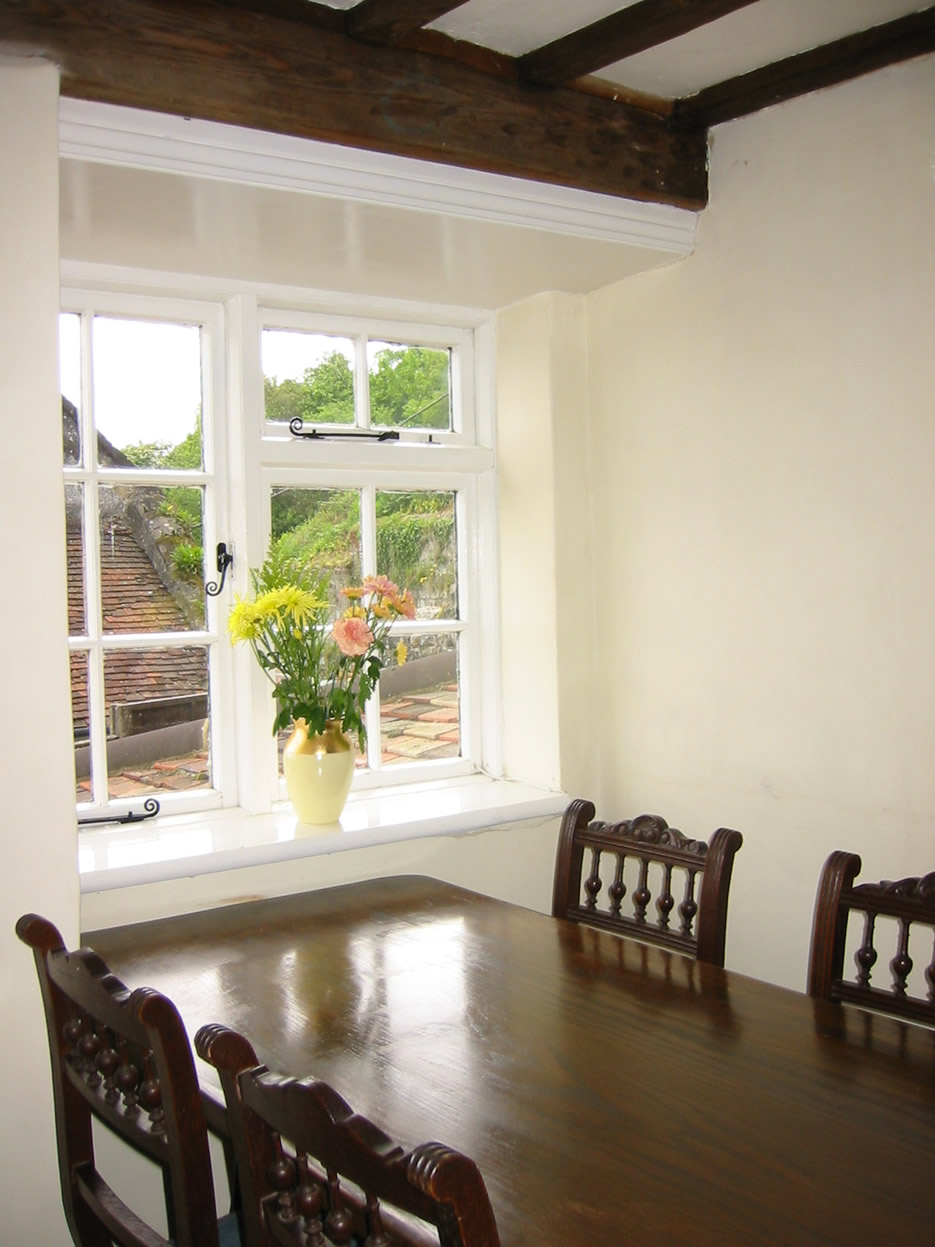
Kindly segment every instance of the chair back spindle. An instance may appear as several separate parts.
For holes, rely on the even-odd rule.
[[[812,926],[808,988],[810,996],[835,1002],[847,1003],[935,1026],[935,873],[893,881],[854,884],[863,864],[858,854],[836,849],[826,860],[819,883]],[[846,973],[849,916],[854,912],[863,916],[860,942],[853,955],[856,970],[851,978]],[[884,983],[880,965],[881,917],[895,927],[893,956],[883,963],[889,971],[889,983]],[[909,981],[921,948],[926,959],[924,974],[925,996],[912,993]]]
[[[723,828],[716,830],[709,843],[688,838],[669,826],[661,816],[647,814],[613,824],[594,820],[595,808],[591,801],[577,799],[569,805],[563,818],[556,855],[552,908],[553,915],[668,948],[720,966],[724,964],[728,900],[734,857],[742,844],[741,832]],[[629,897],[626,876],[629,862],[636,875]]]

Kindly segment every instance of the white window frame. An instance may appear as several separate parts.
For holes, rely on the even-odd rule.
[[[61,291],[61,311],[82,316],[82,359],[89,361],[91,325],[95,316],[193,324],[201,326],[203,471],[186,471],[184,483],[204,487],[204,545],[208,572],[211,567],[210,554],[219,539],[216,517],[227,513],[225,477],[217,468],[227,462],[224,371],[217,358],[223,343],[223,307],[214,302],[179,298],[162,298],[96,289],[65,288]],[[207,649],[211,715],[218,725],[229,722],[230,658],[218,641],[222,619],[216,599],[206,597],[205,629],[198,631],[103,636],[100,626],[100,571],[96,541],[89,544],[85,556],[86,631],[68,642],[70,653],[97,652],[140,647],[142,638],[150,648],[203,646]],[[83,486],[83,527],[87,544],[96,511],[92,497],[101,485],[164,483],[166,472],[141,469],[104,468],[98,464],[90,368],[82,367],[79,424],[83,463],[63,468],[64,483]],[[78,805],[81,817],[121,816],[139,808],[144,798],[106,798],[99,761],[107,756],[102,666],[94,665],[88,683],[88,706],[94,789],[92,801]],[[231,736],[214,747],[213,787],[157,794],[161,813],[167,815],[221,807],[225,786],[230,787]]]
[[[208,569],[217,540],[226,540],[236,559],[221,597],[209,601],[206,633],[185,635],[187,643],[211,643],[213,789],[168,795],[161,816],[220,805],[250,814],[266,814],[285,798],[284,784],[276,775],[270,686],[246,648],[226,644],[226,617],[235,595],[249,593],[249,569],[262,563],[269,535],[269,483],[298,485],[456,490],[459,539],[459,621],[451,630],[465,633],[459,661],[461,756],[441,763],[405,765],[355,776],[355,790],[395,790],[401,785],[423,785],[428,792],[471,776],[501,776],[496,487],[493,416],[493,330],[486,312],[382,303],[373,317],[343,298],[243,282],[197,280],[187,276],[74,264],[62,297],[62,311],[87,310],[160,319],[178,318],[205,325],[204,403],[205,473],[217,462],[215,522],[206,501],[205,546]],[[452,348],[452,431],[410,430],[395,443],[314,442],[314,462],[310,462],[309,445],[264,417],[260,335],[263,325],[329,332]],[[431,621],[416,621],[414,630],[438,631]],[[111,801],[108,812],[133,804]]]

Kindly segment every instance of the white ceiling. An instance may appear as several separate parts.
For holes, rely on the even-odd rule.
[[[61,255],[67,261],[183,273],[478,309],[499,308],[547,289],[581,293],[681,258],[692,250],[696,213],[668,205],[644,203],[199,120],[65,98],[59,104]]]
[[[680,97],[783,58],[931,6],[931,0],[757,0],[759,1],[668,43],[600,70],[595,76],[636,91],[671,98]],[[633,0],[533,0],[470,0],[432,24],[432,28],[456,38],[517,57],[632,4]],[[350,9],[358,0],[326,0],[332,8]]]
[[[556,233],[542,229],[323,195],[307,194],[222,180],[63,158],[60,181],[61,253],[64,261],[103,264],[338,292],[343,295],[483,309],[497,309],[547,289],[583,293],[642,271],[675,262],[681,254],[652,244],[636,245]]]

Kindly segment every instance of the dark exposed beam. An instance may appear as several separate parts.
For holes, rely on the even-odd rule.
[[[356,41],[340,32],[209,2],[180,4],[166,0],[4,0],[0,7],[0,47],[43,54],[61,65],[63,95],[240,125],[637,199],[693,207],[703,207],[707,196],[706,134],[608,99],[563,89],[546,93],[424,53]]]
[[[379,42],[393,42],[426,25],[463,4],[466,0],[362,0],[346,12],[347,31],[354,36]]]
[[[678,102],[675,112],[683,121],[706,127],[746,115],[776,103],[855,78],[883,67],[935,51],[935,6],[761,68],[705,89]]]
[[[525,55],[519,59],[520,75],[527,81],[554,86],[595,71],[696,29],[758,0],[638,0],[640,1]]]
[[[271,17],[278,17],[307,23],[320,27],[343,30],[345,26],[345,16],[344,12],[313,0],[215,0],[216,3],[229,7],[243,9]],[[183,8],[187,7],[188,0],[166,0]]]

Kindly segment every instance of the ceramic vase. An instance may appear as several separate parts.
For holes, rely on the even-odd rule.
[[[299,822],[315,825],[331,824],[338,821],[349,793],[354,771],[354,751],[350,739],[341,729],[339,720],[328,720],[322,735],[309,736],[305,720],[297,719],[283,753],[283,769],[288,794]]]

